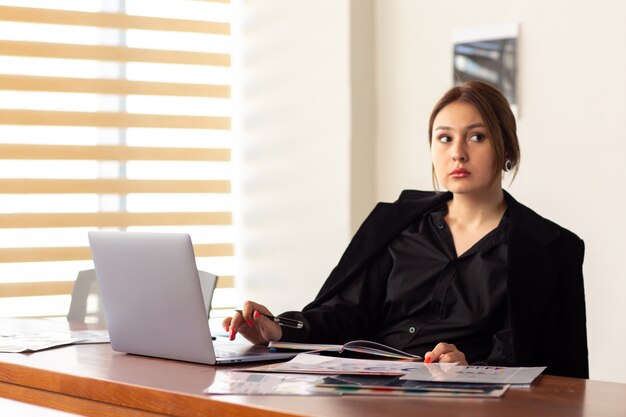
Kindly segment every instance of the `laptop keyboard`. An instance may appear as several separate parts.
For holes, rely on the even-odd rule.
[[[215,351],[215,353],[216,357],[223,358],[230,358],[235,357],[242,356],[242,353],[238,352],[228,351],[219,350],[221,351]]]

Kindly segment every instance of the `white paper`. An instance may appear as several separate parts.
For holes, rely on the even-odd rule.
[[[89,344],[106,343],[110,343],[109,335],[107,330],[87,330],[83,331],[71,331],[67,334],[71,337],[77,339],[81,339],[74,343],[78,344]]]
[[[215,372],[215,381],[203,391],[205,394],[234,395],[339,395],[331,391],[318,392],[315,385],[320,382],[322,378],[318,376],[310,375],[263,374],[259,373],[235,372],[224,372]]]
[[[402,379],[420,381],[449,382],[501,384],[530,385],[536,377],[540,375],[547,367],[533,367],[529,368],[515,367],[480,366],[432,363],[415,369],[401,378]]]
[[[70,337],[64,334],[49,332],[51,333],[44,333],[20,335],[5,336],[0,337],[0,352],[11,353],[15,353],[31,351],[37,351],[64,345],[72,344],[80,340],[80,339]]]
[[[244,371],[259,372],[270,372],[301,373],[319,374],[340,375],[403,375],[417,369],[425,366],[422,362],[360,359],[330,357],[307,353],[302,353],[287,362],[243,369]]]

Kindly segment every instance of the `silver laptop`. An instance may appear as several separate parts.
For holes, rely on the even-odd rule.
[[[272,352],[264,347],[224,340],[212,340],[206,307],[203,297],[191,239],[188,234],[167,233],[102,232],[88,232],[89,240],[95,266],[102,304],[113,350],[128,353],[215,365],[226,363],[286,359],[293,357],[295,353]]]

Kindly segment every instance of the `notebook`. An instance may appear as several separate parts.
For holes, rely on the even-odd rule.
[[[212,340],[206,308],[203,298],[191,239],[188,234],[170,233],[107,232],[100,231],[88,233],[103,308],[113,351],[213,365],[227,363],[288,359],[295,356],[294,352],[284,353],[271,352],[264,347],[224,340]]]

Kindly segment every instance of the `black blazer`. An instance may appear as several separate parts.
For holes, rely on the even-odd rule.
[[[548,366],[546,373],[556,375],[588,378],[588,360],[584,290],[582,268],[584,253],[584,243],[575,234],[542,217],[518,202],[509,194],[504,192],[510,218],[507,286],[507,296],[516,366]],[[358,230],[339,262],[326,281],[314,301],[305,307],[303,311],[313,313],[314,309],[337,293],[353,278],[358,275],[381,250],[404,229],[430,209],[452,198],[451,193],[440,193],[406,190],[395,203],[379,203]]]

